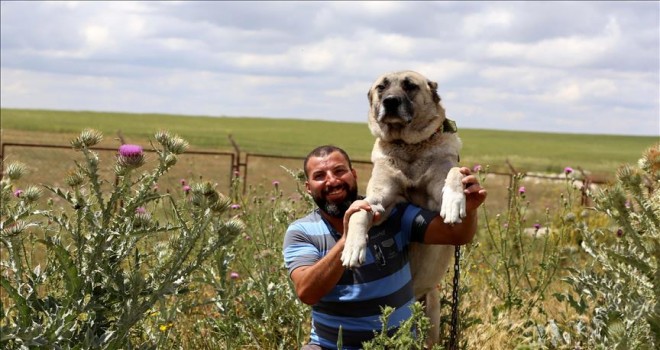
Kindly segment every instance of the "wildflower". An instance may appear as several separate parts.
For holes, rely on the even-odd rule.
[[[564,173],[567,175],[571,174],[573,171],[574,170],[570,167],[565,167],[564,169]]]
[[[276,188],[274,189],[278,189],[280,182],[276,180],[275,179],[272,183],[272,185]]]
[[[237,279],[241,276],[236,272],[231,272],[230,277],[232,279]]]
[[[233,174],[235,176],[233,177],[238,177],[240,176],[240,172],[237,170],[235,170]]]
[[[144,214],[146,213],[146,209],[143,207],[140,207],[136,208],[136,213],[140,214]]]
[[[164,332],[166,331],[173,326],[173,323],[168,323],[166,324],[162,324],[159,326],[159,330],[162,332]]]
[[[153,190],[154,192],[158,191],[159,187],[158,184],[156,184],[153,186]]]
[[[617,235],[617,237],[622,237],[623,235],[623,230],[620,228],[619,228],[616,233]]]
[[[535,223],[533,226],[535,229],[536,230],[538,231],[541,227],[542,226],[538,223]]]
[[[20,189],[18,189],[13,193],[15,197],[20,198],[24,191]]]
[[[233,204],[229,207],[232,209],[239,209],[242,207],[238,204]]]
[[[479,164],[475,165],[473,168],[473,172],[480,172],[482,169],[481,165]]]
[[[124,144],[119,147],[119,154],[124,157],[135,157],[141,155],[143,151],[141,146],[137,145],[128,144]]]
[[[186,184],[186,180],[182,178],[181,180],[180,178],[180,182],[182,186],[185,186]]]
[[[186,194],[190,192],[191,188],[189,185],[184,185],[182,188],[183,190]]]
[[[135,168],[139,167],[144,164],[143,150],[141,146],[137,145],[128,144],[124,144],[119,147],[119,153],[118,162],[121,167],[128,168]]]
[[[518,191],[520,195],[524,195],[526,192],[526,190],[524,186],[521,186]]]

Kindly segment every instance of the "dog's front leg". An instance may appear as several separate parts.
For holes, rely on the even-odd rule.
[[[379,211],[382,215],[384,211],[383,206],[376,204],[371,204],[372,211],[361,210],[351,215],[349,222],[345,245],[341,257],[342,265],[347,268],[354,268],[363,264],[366,259],[366,255],[368,232],[372,225],[374,212]]]

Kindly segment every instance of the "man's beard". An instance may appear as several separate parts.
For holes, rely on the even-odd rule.
[[[321,210],[325,212],[329,215],[333,217],[342,218],[347,210],[350,206],[358,197],[357,190],[357,185],[351,188],[348,184],[344,184],[344,188],[347,193],[346,197],[342,202],[336,203],[329,202],[323,195],[312,195],[314,201]]]

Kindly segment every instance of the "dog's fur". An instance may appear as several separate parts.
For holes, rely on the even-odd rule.
[[[430,210],[438,211],[446,223],[459,223],[466,214],[462,180],[463,176],[456,167],[461,143],[456,133],[445,132],[441,130],[446,118],[437,90],[437,83],[430,81],[420,74],[412,71],[404,71],[385,74],[378,78],[369,91],[368,96],[370,105],[368,125],[376,140],[372,153],[373,171],[367,187],[366,199],[374,209],[382,212],[381,223],[397,203],[408,202]],[[453,246],[414,244],[410,248],[410,259],[415,297],[419,300],[426,296],[427,315],[431,318],[431,329],[428,340],[430,345],[439,342],[439,298],[437,285],[446,272],[453,252]],[[361,210],[351,216],[345,247],[341,258],[343,265],[349,268],[358,266],[365,261],[367,232],[372,220],[372,214]]]

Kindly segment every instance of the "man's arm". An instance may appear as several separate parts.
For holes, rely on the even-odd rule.
[[[469,168],[461,168],[461,171],[465,176],[462,181],[465,187],[464,192],[466,196],[466,217],[462,219],[461,223],[452,225],[444,223],[443,219],[438,215],[430,222],[425,233],[423,243],[430,244],[461,245],[466,244],[471,242],[477,230],[477,209],[485,200],[487,196],[487,191],[481,187],[478,180],[475,176],[470,174]]]
[[[333,289],[342,276],[345,270],[340,259],[342,253],[344,248],[346,234],[344,232],[333,248],[321,259],[312,265],[299,267],[293,270],[291,276],[298,298],[304,303],[310,305],[316,304],[319,300]],[[368,202],[361,200],[353,203],[346,212],[343,219],[343,227],[347,229],[349,217],[354,213],[362,209],[370,211],[371,210]],[[379,219],[379,213],[374,213],[374,220]]]
[[[298,267],[290,274],[298,297],[303,303],[310,305],[316,304],[321,298],[331,291],[340,279],[345,270],[340,259],[344,247],[345,237],[344,235],[337,242],[335,246],[321,259],[313,265]]]

